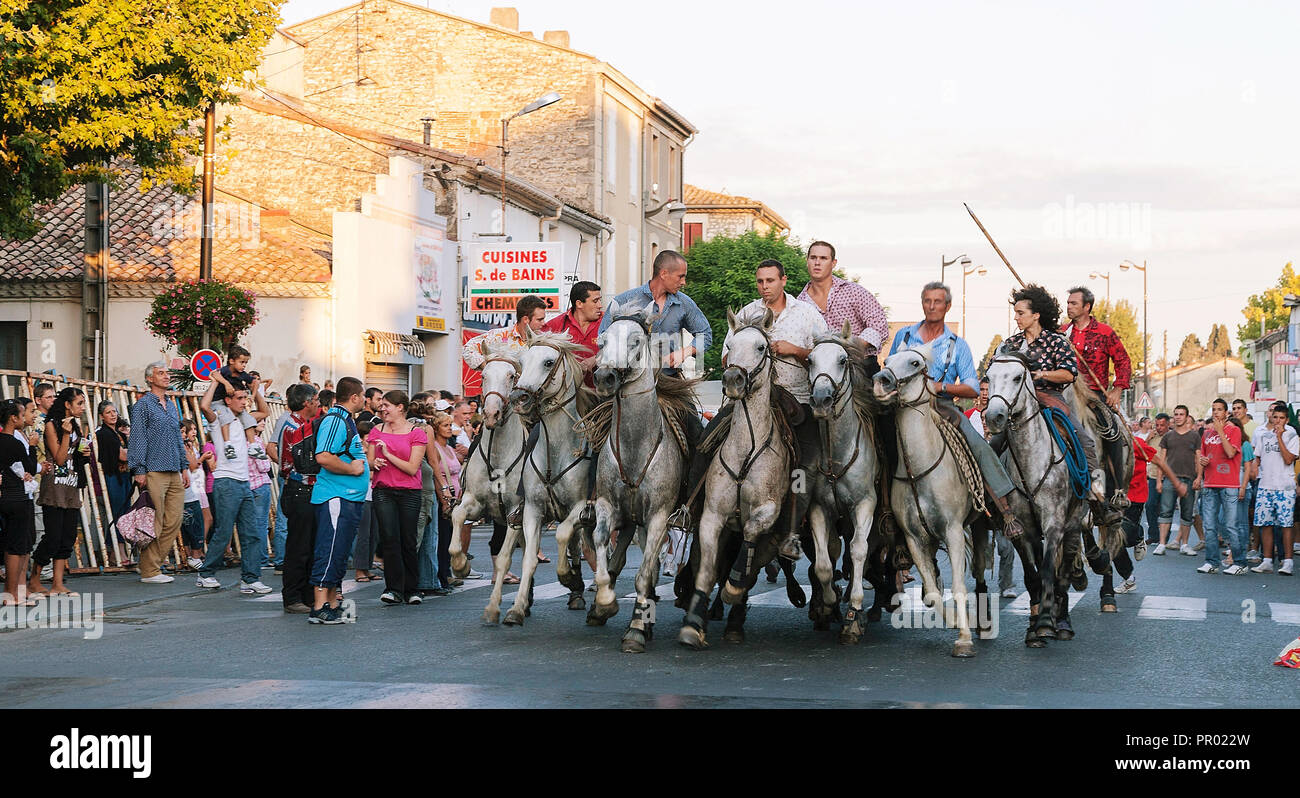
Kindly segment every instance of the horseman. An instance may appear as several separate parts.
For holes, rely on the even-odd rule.
[[[1001,461],[981,433],[976,431],[968,418],[954,403],[955,398],[975,399],[978,394],[978,381],[972,355],[967,342],[947,328],[944,319],[952,304],[951,290],[942,282],[930,282],[923,287],[921,297],[924,320],[899,330],[894,337],[890,355],[901,349],[929,344],[933,357],[930,369],[930,390],[937,398],[936,408],[943,417],[959,428],[977,460],[988,490],[1003,517],[1003,533],[1010,540],[1022,534],[1022,527],[1005,499],[1015,488]]]
[[[1068,335],[1081,361],[1082,383],[1089,390],[1079,395],[1089,399],[1088,403],[1099,417],[1109,415],[1100,406],[1103,400],[1111,408],[1118,412],[1123,390],[1131,388],[1132,369],[1129,356],[1119,337],[1111,327],[1099,321],[1092,315],[1095,297],[1087,287],[1078,286],[1070,289],[1066,307],[1069,322],[1059,330]],[[1124,462],[1124,448],[1129,445],[1124,436],[1116,436],[1113,440],[1101,442],[1107,454],[1105,460],[1108,464]],[[1127,474],[1112,474],[1113,485],[1118,489],[1126,484]],[[1113,360],[1115,373],[1114,383],[1110,385],[1110,365]],[[1108,425],[1121,422],[1113,417],[1108,419],[1098,418]],[[1112,453],[1111,446],[1122,448]],[[1082,389],[1076,384],[1076,393]]]
[[[884,310],[870,291],[858,284],[832,274],[837,262],[835,248],[827,242],[817,241],[809,246],[806,260],[810,279],[796,299],[816,306],[830,330],[840,330],[845,321],[849,321],[852,334],[862,339],[866,346],[869,357],[868,376],[872,376],[879,370],[878,352],[888,334],[888,322]]]
[[[1095,442],[1082,423],[1073,403],[1065,400],[1061,392],[1078,378],[1079,371],[1077,359],[1066,335],[1059,331],[1060,306],[1056,299],[1043,287],[1032,283],[1011,293],[1015,322],[1020,331],[1007,339],[1002,346],[1004,350],[1022,352],[1029,361],[1039,403],[1059,409],[1068,416],[1085,452],[1088,469],[1092,477],[1092,506],[1100,525],[1109,525],[1117,522],[1121,516],[1105,500],[1104,473],[1099,469]]]
[[[736,317],[747,322],[761,319],[766,308],[772,311],[774,319],[770,333],[776,385],[785,390],[798,408],[790,408],[795,435],[804,461],[816,456],[818,449],[818,427],[809,405],[811,394],[807,363],[815,337],[829,331],[823,315],[811,304],[797,299],[785,291],[787,280],[784,266],[779,260],[769,259],[761,262],[756,269],[755,278],[759,298],[744,306]],[[691,467],[688,483],[693,486],[703,481],[714,452],[696,451]],[[797,530],[791,528],[781,546],[780,555],[797,561],[802,555]],[[721,408],[706,428],[704,437],[732,414],[735,404],[729,403]],[[725,367],[731,335],[729,331],[723,345],[723,363]],[[792,467],[797,468],[800,464],[792,458]]]

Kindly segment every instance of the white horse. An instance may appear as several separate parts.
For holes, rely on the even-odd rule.
[[[970,536],[965,526],[975,515],[978,501],[952,450],[953,438],[946,436],[938,425],[948,425],[933,407],[933,397],[928,388],[928,376],[932,360],[932,349],[928,345],[897,351],[874,378],[875,397],[882,402],[897,399],[895,414],[899,462],[891,486],[891,505],[905,536],[910,555],[920,574],[926,603],[948,626],[955,625],[959,635],[951,650],[954,657],[971,657],[975,655],[968,613],[966,577],[969,571]],[[944,609],[943,589],[935,558],[939,546],[945,546],[950,562],[955,618]]]
[[[481,408],[484,429],[466,461],[462,475],[462,495],[452,513],[452,530],[460,530],[465,521],[489,519],[505,525],[508,515],[518,502],[517,489],[523,464],[526,432],[518,416],[511,412],[506,398],[514,387],[522,366],[517,359],[503,353],[495,353],[489,345],[484,352],[486,358],[482,368],[483,403]],[[460,534],[452,534],[449,551],[453,573],[463,578],[469,571],[468,561],[461,547]]]

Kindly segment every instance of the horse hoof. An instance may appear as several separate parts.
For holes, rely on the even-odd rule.
[[[568,610],[582,610],[586,608],[586,604],[584,596],[580,593],[575,594],[571,594],[568,601]]]
[[[604,606],[598,602],[594,605],[590,613],[595,615],[603,619],[607,619],[616,616],[619,608],[617,602],[613,602]]]
[[[801,608],[805,606],[807,602],[806,595],[801,586],[798,582],[791,580],[787,585],[787,596],[792,605],[797,608]]]
[[[705,650],[708,646],[702,631],[689,626],[684,626],[680,631],[678,637],[678,643],[683,646],[696,650]]]
[[[1025,643],[1026,647],[1038,649],[1046,648],[1047,643],[1043,640],[1032,636],[1026,636]]]
[[[862,636],[862,629],[860,623],[855,619],[842,628],[839,635],[839,643],[842,645],[855,645],[859,643]]]
[[[462,556],[452,558],[451,569],[454,576],[458,578],[465,578],[468,574],[470,570],[468,559]]]
[[[743,630],[739,629],[727,629],[724,633],[723,639],[727,642],[739,644],[745,642],[745,635]]]
[[[879,622],[882,617],[882,613],[881,608],[874,606],[867,610],[867,620],[870,622]]]
[[[951,656],[958,658],[969,658],[974,657],[976,653],[973,642],[969,641],[958,641],[953,645]]]
[[[485,610],[482,619],[482,625],[496,627],[500,620],[500,611],[491,611]]]
[[[646,649],[646,642],[644,634],[640,630],[634,629],[628,629],[623,638],[621,648],[622,653],[645,653]]]
[[[733,587],[729,581],[722,586],[721,597],[724,603],[734,606],[735,605],[743,604],[745,600],[745,590]]]
[[[1038,629],[1037,629],[1035,633],[1038,638],[1043,639],[1056,639],[1057,635],[1057,631],[1050,627],[1043,627]]]
[[[521,626],[524,622],[525,614],[516,609],[513,608],[507,612],[503,621],[504,625],[509,626]]]
[[[607,618],[594,616],[589,613],[586,619],[586,624],[589,626],[602,626],[606,625]]]
[[[1108,600],[1103,599],[1100,609],[1102,613],[1117,613],[1117,607],[1112,597]]]

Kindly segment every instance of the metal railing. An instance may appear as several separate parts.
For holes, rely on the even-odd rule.
[[[137,559],[131,545],[117,536],[105,476],[99,460],[98,443],[94,431],[100,424],[96,409],[101,401],[111,401],[129,425],[133,404],[148,391],[137,386],[105,383],[64,377],[60,375],[0,370],[0,399],[32,398],[36,384],[50,383],[56,391],[69,386],[81,389],[87,397],[84,416],[78,420],[91,447],[86,487],[81,489],[80,528],[69,566],[71,572],[80,574],[123,572],[135,568]],[[200,448],[205,443],[207,427],[198,408],[202,393],[169,391],[168,395],[179,407],[181,418],[195,420]],[[269,414],[266,422],[267,438],[280,416],[288,410],[283,400],[266,398]],[[279,487],[274,475],[270,475],[271,501],[267,532],[273,531],[279,503]],[[174,571],[186,569],[183,542],[179,536],[168,557]],[[235,551],[239,553],[238,535],[231,537]],[[269,533],[266,537],[269,552],[272,546]]]

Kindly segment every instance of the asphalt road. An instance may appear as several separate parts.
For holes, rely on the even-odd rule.
[[[1119,596],[1119,614],[1099,614],[1095,578],[1072,612],[1077,638],[1034,651],[1023,646],[1024,600],[1001,599],[999,639],[979,641],[974,659],[958,660],[949,655],[955,631],[872,624],[860,646],[841,646],[835,632],[814,632],[806,612],[788,605],[783,584],[760,581],[753,594],[744,644],[723,643],[721,621],[709,625],[710,649],[696,652],[675,644],[683,613],[672,606],[665,578],[655,639],[642,656],[620,653],[620,638],[631,612],[628,598],[606,627],[586,627],[585,613],[568,610],[552,564],[539,565],[537,601],[523,628],[483,627],[479,620],[491,587],[476,582],[419,606],[385,607],[378,602],[382,581],[347,587],[360,606],[357,624],[325,627],[281,612],[278,593],[252,599],[234,589],[199,591],[188,573],[169,586],[141,585],[132,574],[72,579],[73,590],[104,593],[105,621],[96,640],[80,629],[0,630],[0,707],[539,707],[878,707],[923,706],[1127,708],[1132,707],[1300,707],[1300,672],[1271,665],[1282,646],[1300,634],[1300,578],[1272,575],[1224,576],[1193,573],[1203,559],[1173,554],[1147,558],[1137,566],[1138,592]],[[487,535],[476,532],[471,549],[480,568],[487,564]],[[626,597],[638,555],[634,547],[617,592]],[[237,584],[237,568],[220,572],[223,583]],[[546,535],[543,548],[555,559],[554,538]],[[266,569],[263,581],[278,589],[279,579]]]

